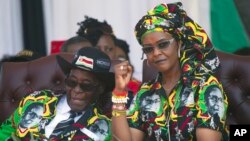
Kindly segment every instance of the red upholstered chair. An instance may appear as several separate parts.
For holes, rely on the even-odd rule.
[[[19,103],[20,100],[27,94],[33,91],[37,90],[46,89],[50,89],[56,92],[60,92],[60,91],[64,90],[64,81],[65,77],[59,66],[56,61],[55,54],[53,54],[33,61],[27,62],[5,62],[2,66],[0,72],[0,110],[1,108],[0,117],[0,123],[2,123],[15,109]],[[59,54],[65,58],[65,59],[70,60],[73,58],[73,54]]]
[[[221,63],[221,67],[216,75],[222,83],[229,101],[228,119],[228,123],[231,124],[250,124],[250,56],[241,56],[220,52],[221,51],[216,51]],[[143,82],[146,81],[153,79],[155,77],[157,73],[155,69],[149,67],[147,64],[146,60],[144,60],[143,65],[143,79],[142,77]]]

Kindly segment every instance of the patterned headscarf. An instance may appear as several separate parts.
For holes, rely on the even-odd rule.
[[[219,61],[216,55],[213,47],[208,36],[205,32],[203,28],[202,28],[189,17],[188,17],[186,13],[182,8],[182,2],[178,2],[176,3],[166,4],[162,4],[158,5],[154,8],[148,11],[147,15],[144,16],[140,19],[135,28],[135,34],[137,39],[140,44],[142,43],[141,39],[148,33],[158,31],[167,32],[171,34],[177,41],[182,41],[181,54],[180,59],[180,63],[182,71],[182,76],[184,85],[193,80],[192,74],[197,76],[197,73],[202,76],[202,73],[215,73],[215,72],[219,66]]]

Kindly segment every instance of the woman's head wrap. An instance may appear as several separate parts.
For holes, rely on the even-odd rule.
[[[142,44],[142,38],[148,33],[158,31],[167,32],[171,34],[177,41],[182,41],[181,54],[180,59],[180,63],[183,74],[182,73],[184,83],[191,82],[192,78],[191,75],[194,75],[194,72],[203,73],[212,73],[212,74],[216,71],[219,66],[219,61],[216,55],[213,47],[208,36],[205,32],[203,28],[201,27],[190,18],[182,8],[182,2],[176,2],[178,3],[164,4],[159,4],[154,8],[148,11],[147,15],[144,16],[140,19],[135,28],[135,34],[137,39],[140,44]]]

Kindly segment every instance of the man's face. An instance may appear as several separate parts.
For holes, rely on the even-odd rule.
[[[80,69],[72,69],[68,77],[65,81],[67,94],[67,100],[69,107],[70,105],[71,110],[79,112],[83,111],[89,105],[93,103],[97,95],[97,93],[96,92],[98,83],[96,78],[94,74],[90,72],[84,71]]]
[[[190,88],[185,87],[183,91],[183,93],[181,93],[181,100],[180,98],[181,102],[181,106],[189,106],[194,104],[194,98],[193,94],[194,96],[192,89]]]
[[[210,114],[213,115],[217,113],[220,117],[222,117],[224,113],[223,97],[221,91],[217,88],[216,87],[209,93],[208,100],[208,109]]]
[[[158,112],[159,111],[160,103],[160,96],[155,94],[151,96],[146,96],[142,101],[142,107],[144,111]]]
[[[44,106],[38,105],[37,106],[30,109],[26,109],[29,110],[24,114],[20,123],[20,126],[23,128],[28,128],[36,126],[41,121],[43,113],[44,108],[42,107]]]
[[[99,138],[100,140],[104,140],[105,138],[108,134],[108,123],[107,125],[106,121],[102,120],[97,121],[94,125],[92,125],[89,129],[89,130],[96,134]]]
[[[192,91],[192,89],[186,88],[183,90],[183,93],[181,97],[181,101],[183,101],[183,102],[187,100],[188,97]]]

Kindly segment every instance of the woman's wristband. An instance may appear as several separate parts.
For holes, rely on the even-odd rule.
[[[126,116],[126,111],[113,110],[112,113],[112,117]]]
[[[116,89],[115,88],[112,92],[112,95],[114,95],[118,97],[127,97],[128,93],[129,92],[125,90],[121,91],[120,91]]]
[[[115,88],[112,92],[112,102],[115,103],[127,103],[127,102],[129,98],[127,97],[128,95],[128,91],[125,90],[121,91],[120,91],[116,89]]]

